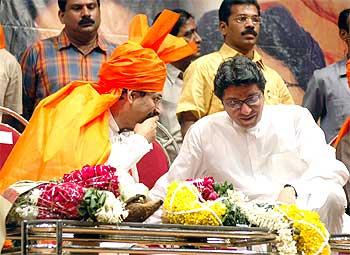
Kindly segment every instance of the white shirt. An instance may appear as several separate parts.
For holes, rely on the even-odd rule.
[[[119,133],[120,130],[111,113],[110,115],[109,122],[110,131],[111,151],[108,159],[105,165],[110,165],[114,167],[119,171],[128,172],[131,170],[131,173],[134,178],[136,182],[139,182],[139,178],[137,169],[136,165],[139,160],[147,153],[153,148],[152,143],[148,143],[147,139],[145,137],[138,134],[134,134],[132,131]]]
[[[289,105],[281,105],[269,106],[265,105],[260,122],[254,127],[250,129],[244,129],[233,122],[226,112],[220,112],[201,119],[194,124],[186,135],[180,153],[172,165],[168,173],[161,177],[151,191],[151,197],[164,199],[167,185],[174,180],[184,180],[188,178],[196,178],[206,176],[213,176],[217,182],[227,181],[233,183],[234,187],[243,192],[252,200],[268,202],[274,202],[285,184],[292,184],[296,189],[299,196],[298,200],[305,201],[309,199],[314,187],[318,190],[324,189],[326,184],[339,185],[340,189],[348,179],[348,172],[344,164],[335,159],[335,150],[326,144],[323,132],[315,123],[308,110],[299,106]],[[311,207],[317,206],[317,204],[325,202],[322,194],[315,195]]]
[[[183,80],[178,77],[183,72],[174,66],[168,63],[167,68],[167,76],[162,94],[162,99],[160,105],[160,109],[161,109],[159,118],[161,123],[165,126],[175,139],[180,147],[182,143],[181,127],[178,121],[176,113],[177,106],[181,93],[183,85]]]

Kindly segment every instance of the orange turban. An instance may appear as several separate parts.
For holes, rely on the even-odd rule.
[[[184,39],[175,37],[168,34],[177,21],[179,16],[168,10],[164,10],[151,28],[148,27],[146,15],[139,15],[134,18],[130,26],[129,37],[129,41],[115,49],[110,58],[106,63],[102,64],[100,71],[100,79],[97,89],[102,93],[108,93],[116,88],[123,88],[148,92],[157,92],[162,91],[166,77],[166,63],[173,62],[195,53],[197,49],[194,43],[188,44]]]
[[[0,24],[0,49],[5,48],[6,46],[5,34],[2,26]]]
[[[180,14],[165,10],[150,29],[147,24],[147,18],[143,15],[137,15],[130,24],[129,41],[116,49],[107,63],[103,64],[100,73],[100,80],[98,84],[91,84],[81,81],[72,82],[61,89],[57,92],[42,100],[36,108],[28,125],[12,151],[0,172],[0,192],[18,180],[50,180],[61,177],[66,173],[82,167],[87,164],[92,165],[104,163],[108,158],[110,151],[109,130],[108,126],[109,114],[109,109],[118,99],[122,88],[145,91],[161,91],[166,77],[165,63],[175,61],[193,54],[196,49],[193,45],[188,45],[182,38],[178,38],[168,35]]]

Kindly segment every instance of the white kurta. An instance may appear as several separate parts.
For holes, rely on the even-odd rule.
[[[269,106],[265,105],[263,111],[262,118],[254,128],[244,129],[231,120],[226,112],[220,112],[203,118],[191,127],[186,136],[180,152],[167,174],[161,177],[151,191],[151,197],[164,198],[167,185],[174,180],[181,180],[206,176],[213,176],[217,182],[227,181],[233,183],[234,187],[243,192],[252,200],[268,202],[274,202],[285,184],[291,184],[296,188],[298,195],[297,203],[302,207],[310,209],[318,209],[325,204],[328,196],[325,192],[330,190],[336,193],[341,207],[346,204],[345,194],[342,189],[348,178],[348,172],[344,164],[335,159],[335,149],[326,144],[323,131],[316,124],[307,109],[297,106],[285,105]]]
[[[143,184],[139,183],[139,177],[136,165],[144,155],[148,153],[153,148],[152,143],[149,143],[145,137],[131,131],[119,133],[120,130],[111,113],[110,115],[109,123],[110,131],[111,151],[108,159],[105,165],[110,165],[116,168],[118,172],[118,179],[120,183],[120,188],[121,194],[125,200],[138,194],[142,194],[148,197],[148,188]]]

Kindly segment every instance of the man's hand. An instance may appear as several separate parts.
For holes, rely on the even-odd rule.
[[[145,121],[139,124],[136,124],[135,128],[134,129],[134,133],[137,134],[144,136],[147,140],[150,143],[154,141],[156,137],[156,134],[157,122],[159,119],[159,117],[158,116],[154,116],[145,120]]]
[[[296,194],[294,188],[290,186],[286,187],[284,187],[279,194],[277,201],[282,203],[289,204],[295,204],[296,200]]]

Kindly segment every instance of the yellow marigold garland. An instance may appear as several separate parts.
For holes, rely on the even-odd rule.
[[[306,210],[299,209],[296,205],[279,205],[276,209],[282,212],[293,224],[293,228],[295,229],[295,233],[294,238],[297,243],[297,248],[299,252],[303,252],[303,254],[307,255],[322,254],[327,255],[331,253],[329,244],[328,243],[329,238],[329,234],[325,226],[321,221],[319,216],[317,212]]]
[[[210,201],[200,201],[200,194],[195,186],[187,182],[178,182],[176,181],[171,183],[168,187],[167,195],[164,201],[164,208],[165,218],[171,223],[177,224],[198,225],[213,225],[215,226],[222,225],[222,219],[226,212],[226,207],[220,200]]]

